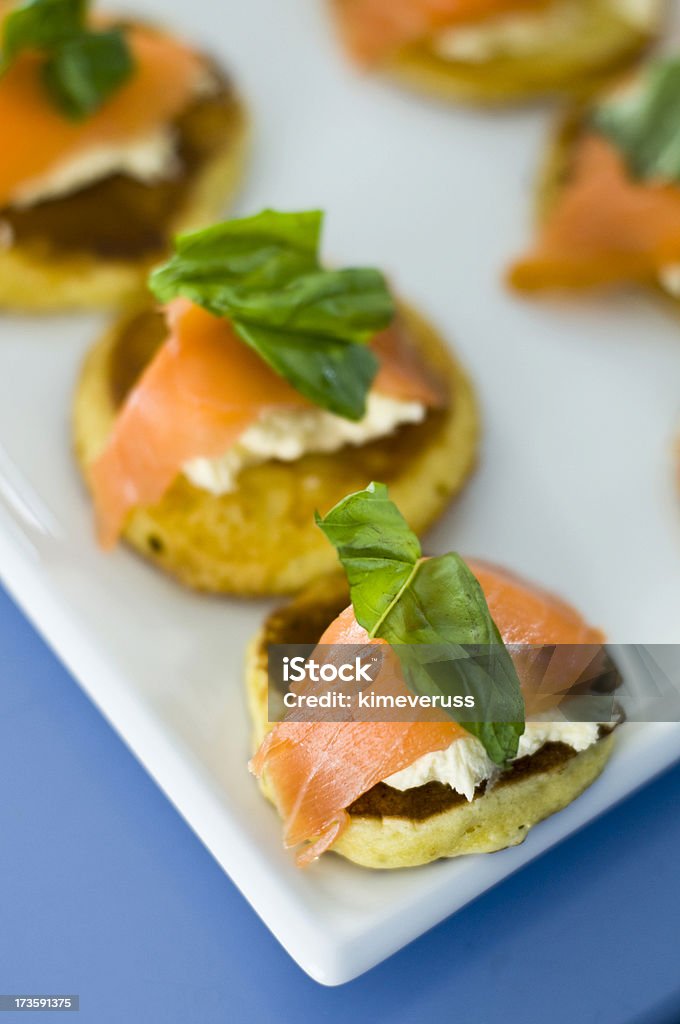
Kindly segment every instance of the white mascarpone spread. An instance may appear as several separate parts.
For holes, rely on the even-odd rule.
[[[547,9],[536,12],[520,12],[487,19],[482,23],[443,29],[433,37],[433,48],[438,56],[448,60],[481,63],[498,57],[523,57],[559,46],[565,37],[588,27],[589,17],[588,7],[592,0],[555,0]],[[609,0],[609,6],[635,29],[642,31],[652,31],[657,23],[661,12],[661,0]]]
[[[401,791],[417,787],[432,781],[447,784],[471,801],[477,787],[484,781],[494,779],[499,773],[499,769],[488,756],[481,742],[472,735],[455,741],[446,749],[425,754],[409,766],[383,780],[388,785]],[[561,742],[580,752],[588,748],[598,740],[600,724],[589,722],[551,721],[541,720],[527,721],[525,731],[520,739],[517,758],[532,755],[548,742]]]
[[[292,411],[271,411],[263,413],[260,418],[243,432],[236,443],[223,455],[217,458],[197,458],[183,465],[184,475],[196,486],[217,495],[232,491],[236,488],[238,474],[242,469],[274,459],[288,462],[296,460],[308,453],[330,453],[348,445],[359,446],[390,434],[400,425],[420,422],[425,418],[426,408],[419,402],[397,400],[378,393],[371,393],[368,398],[366,415],[359,421],[350,421],[318,408]]]

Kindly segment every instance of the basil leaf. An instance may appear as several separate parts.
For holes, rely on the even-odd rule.
[[[622,153],[632,174],[639,178],[680,182],[680,58],[673,57],[654,62],[643,72],[640,79],[631,87],[607,99],[596,107],[592,119],[595,129],[610,140]]]
[[[417,693],[463,696],[472,695],[482,720],[477,722],[464,721],[464,728],[479,738],[491,759],[500,765],[517,754],[519,738],[524,730],[524,703],[515,667],[489,611],[481,586],[459,555],[451,553],[421,561],[409,584],[381,623],[378,634],[396,649],[410,689]]]
[[[12,63],[21,52],[30,49],[50,52],[82,31],[86,16],[87,0],[32,0],[8,14],[3,25],[2,64],[3,70]]]
[[[161,302],[168,302],[180,294],[217,315],[227,315],[230,305],[230,296],[238,286],[244,295],[252,290],[266,293],[318,268],[317,252],[324,213],[318,210],[295,213],[281,213],[271,210],[265,210],[255,216],[224,222],[200,231],[179,235],[175,241],[175,253],[167,263],[155,269],[150,278],[150,288]]]
[[[393,314],[393,304],[385,285],[383,276],[376,269],[349,269],[334,271],[318,270],[298,276],[277,289],[223,288],[218,301],[212,300],[212,313],[278,329],[294,331],[299,334],[319,334],[340,340],[355,339],[361,344],[367,343]]]
[[[32,0],[7,15],[3,24],[2,57],[0,64],[0,74],[6,72],[24,51],[38,51],[44,59],[40,72],[44,86],[53,103],[69,118],[76,120],[89,116],[102,106],[134,72],[134,61],[122,29],[114,28],[104,31],[90,31],[87,25],[88,0]]]
[[[389,500],[386,484],[372,482],[365,490],[349,495],[336,505],[324,518],[316,514],[316,522],[336,550],[347,575],[351,590],[352,600],[357,620],[371,635],[389,607],[398,597],[411,577],[421,556],[421,544],[393,502]]]
[[[177,238],[174,257],[151,274],[150,289],[164,304],[181,295],[216,315],[230,319],[237,334],[279,374],[317,405],[345,418],[358,421],[365,413],[366,397],[378,368],[378,360],[366,344],[380,330],[388,325],[394,315],[394,304],[382,274],[368,267],[326,271],[319,264],[318,251],[323,215],[320,211],[288,213],[266,210],[256,216],[228,222]]]
[[[455,553],[428,559],[420,558],[420,544],[391,500],[384,485],[373,483],[365,490],[348,496],[317,522],[336,549],[348,576],[353,607],[358,622],[373,636],[378,636],[393,646],[399,656],[407,685],[417,695],[474,696],[476,708],[483,712],[483,721],[463,723],[465,728],[480,739],[491,759],[498,765],[515,756],[524,726],[524,703],[515,667],[490,613],[481,586],[463,560]]]
[[[292,383],[296,389],[316,405],[342,417],[358,421],[365,415],[366,397],[378,369],[378,360],[370,348],[324,336],[271,329],[234,319],[235,332],[266,361],[274,371]]]
[[[519,741],[525,730],[524,711],[524,703],[522,698],[522,708],[518,716],[522,718],[515,722],[499,722],[485,721],[477,723],[465,722],[464,728],[477,737],[485,748],[488,755],[493,762],[500,766],[517,756]]]
[[[133,71],[133,61],[121,29],[113,29],[105,32],[84,34],[62,44],[48,60],[43,69],[43,77],[49,91],[64,113],[73,120],[83,119],[94,113],[126,81]]]

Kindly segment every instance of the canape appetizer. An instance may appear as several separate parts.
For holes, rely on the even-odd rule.
[[[657,59],[638,74],[575,108],[563,122],[550,149],[539,185],[539,223],[534,246],[509,269],[509,281],[518,291],[529,292],[550,289],[577,289],[634,284],[650,286],[680,298],[680,152],[677,141],[680,130],[680,57]]]
[[[587,680],[589,691],[611,692],[620,681],[602,645],[603,635],[563,601],[499,568],[451,554],[423,560],[419,544],[381,484],[371,484],[366,490],[350,495],[318,522],[337,549],[349,582],[335,576],[313,584],[287,606],[272,614],[248,651],[247,680],[256,752],[250,766],[284,821],[284,845],[298,849],[298,862],[303,866],[330,849],[357,863],[374,868],[407,867],[466,853],[495,851],[522,842],[533,825],[568,805],[600,774],[613,748],[613,722],[569,721],[555,705]],[[352,649],[386,642],[391,645],[436,645],[437,661],[444,661],[447,679],[461,676],[461,645],[486,645],[496,653],[498,674],[470,683],[467,694],[483,687],[487,707],[502,711],[502,720],[456,721],[456,710],[429,720],[282,720],[273,725],[268,721],[268,648],[273,644],[352,645]],[[537,686],[536,666],[545,674]]]
[[[315,508],[326,509],[380,472],[388,480],[414,530],[422,530],[432,522],[472,469],[477,443],[477,411],[471,384],[440,336],[416,312],[396,305],[381,272],[369,268],[326,270],[318,260],[321,212],[283,213],[265,211],[253,217],[231,221],[179,238],[171,260],[151,274],[149,305],[123,318],[92,351],[82,373],[75,401],[75,448],[93,495],[101,543],[110,548],[121,533],[141,553],[191,586],[205,590],[252,594],[291,592],[333,567],[334,555],[312,522]]]
[[[1,22],[0,128],[6,141],[0,163],[0,305],[30,310],[110,305],[142,286],[148,269],[168,252],[174,233],[210,222],[220,211],[240,176],[247,116],[231,82],[214,62],[160,29],[128,20],[92,17],[84,0],[33,0],[11,10]]]
[[[628,0],[330,0],[348,51],[362,67],[379,69],[423,91],[446,98],[492,103],[511,102],[551,93],[578,92],[626,65],[641,52],[659,29],[664,0],[643,0],[633,4]]]

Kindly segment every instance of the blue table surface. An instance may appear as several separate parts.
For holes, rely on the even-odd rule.
[[[325,989],[309,979],[282,950],[192,832],[5,594],[0,593],[0,993],[80,993],[82,1011],[74,1019],[98,1024],[154,1022],[290,1022],[303,1020],[404,1023],[443,1019],[468,1024],[563,1024],[660,1024],[680,1021],[680,767],[675,769],[363,977],[338,989]],[[28,1020],[55,1019],[55,1015],[35,1011]],[[10,1012],[6,1020],[26,1019]]]

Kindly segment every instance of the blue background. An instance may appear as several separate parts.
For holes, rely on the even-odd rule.
[[[7,597],[0,595],[0,993],[80,993],[80,1015],[6,1013],[1,1020],[72,1020],[99,1024],[251,1022],[386,1022],[455,1021],[464,1024],[588,1024],[662,1024],[680,1021],[680,767],[674,770],[362,978],[338,989],[326,989],[309,980],[283,952],[210,856]]]

